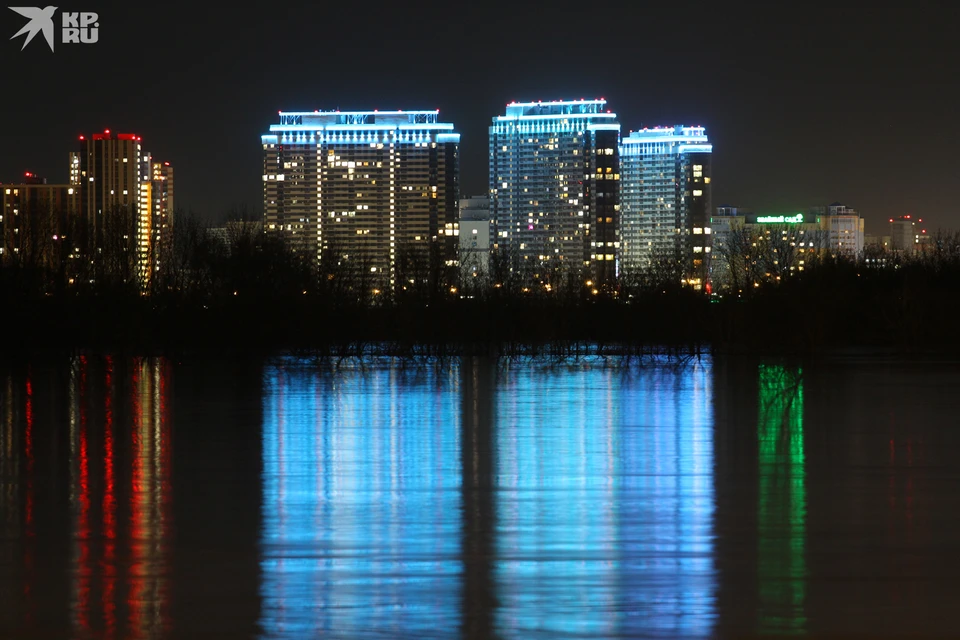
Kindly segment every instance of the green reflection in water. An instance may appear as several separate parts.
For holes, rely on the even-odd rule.
[[[760,365],[759,370],[759,405],[758,430],[759,488],[758,538],[759,542],[759,633],[802,633],[806,625],[804,606],[806,594],[805,526],[806,516],[803,427],[803,390],[801,369],[774,365]]]

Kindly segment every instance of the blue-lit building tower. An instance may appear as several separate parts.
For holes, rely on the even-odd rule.
[[[678,126],[648,129],[632,132],[622,140],[620,149],[622,178],[621,183],[622,220],[621,224],[622,262],[624,273],[630,275],[642,273],[656,263],[666,261],[681,266],[684,279],[696,289],[704,285],[710,257],[711,169],[712,146],[709,142],[704,127]]]
[[[351,274],[352,286],[377,294],[437,281],[436,267],[455,277],[457,265],[460,135],[451,123],[440,122],[438,111],[352,111],[280,112],[279,119],[261,139],[263,158],[264,231],[282,237],[289,247],[324,264],[335,264],[341,273]]]
[[[606,109],[606,100],[598,100],[510,103],[504,115],[494,117],[489,132],[489,167],[491,216],[495,224],[493,241],[494,263],[509,264],[512,272],[518,271],[527,283],[547,287],[567,278],[576,278],[579,285],[595,286],[612,285],[616,278],[620,246],[619,229],[619,147],[620,125],[615,114]]]

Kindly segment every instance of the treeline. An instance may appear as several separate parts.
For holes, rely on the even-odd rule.
[[[7,329],[6,349],[124,349],[159,352],[218,349],[222,351],[287,350],[338,357],[366,353],[454,355],[468,353],[568,355],[591,352],[638,355],[666,350],[678,354],[695,354],[707,349],[772,353],[814,353],[842,347],[875,347],[917,351],[955,350],[960,346],[953,320],[960,284],[960,235],[939,234],[928,251],[912,257],[869,251],[854,259],[833,258],[822,252],[808,253],[802,270],[771,271],[757,265],[756,247],[720,266],[747,270],[733,279],[714,273],[726,286],[710,295],[682,284],[685,265],[661,258],[642,273],[626,275],[612,288],[541,265],[525,265],[505,254],[494,254],[485,275],[457,277],[439,254],[399,257],[392,289],[362,264],[343,262],[333,248],[318,262],[293,251],[278,237],[266,235],[257,220],[235,220],[217,235],[195,217],[177,212],[171,244],[147,260],[135,228],[107,220],[94,258],[69,242],[97,231],[77,228],[67,233],[61,248],[51,250],[42,233],[21,236],[18,252],[6,251],[0,265],[0,299]]]
[[[728,283],[717,312],[710,342],[728,350],[779,351],[814,353],[846,348],[867,348],[888,351],[933,354],[953,354],[960,350],[960,335],[955,328],[960,306],[960,234],[940,231],[913,253],[896,252],[870,245],[855,257],[834,256],[822,250],[800,254],[791,246],[783,253],[776,253],[762,243],[748,242],[726,262],[719,281]],[[805,257],[802,271],[797,256]]]

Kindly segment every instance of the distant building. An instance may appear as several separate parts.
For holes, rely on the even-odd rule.
[[[885,250],[889,250],[891,243],[891,236],[887,235],[879,236],[878,235],[866,234],[864,237],[864,249]]]
[[[220,245],[225,250],[231,246],[231,240],[230,235],[226,227],[222,226],[223,227],[210,227],[205,230],[206,238]]]
[[[785,276],[803,271],[812,259],[828,250],[830,231],[829,223],[811,214],[756,214],[734,207],[722,206],[710,220],[713,250],[711,254],[710,279],[713,290],[731,285],[741,287],[758,285],[765,281],[777,280]]]
[[[159,271],[162,265],[170,259],[173,250],[174,198],[174,180],[173,169],[169,162],[154,162],[150,153],[145,153],[142,163],[139,232],[139,242],[143,259],[151,263],[151,272]]]
[[[239,220],[229,220],[223,226],[206,228],[206,234],[207,238],[219,243],[227,252],[231,251],[235,243],[244,237],[254,240],[263,234],[263,223],[259,221]]]
[[[456,273],[457,265],[460,137],[451,123],[440,122],[438,111],[279,112],[279,120],[261,140],[263,152],[264,231],[283,238],[293,250],[336,265],[376,292],[387,287],[397,288],[423,276],[425,270],[440,267]]]
[[[79,193],[79,214],[86,224],[87,236],[77,245],[95,260],[107,244],[133,240],[137,270],[144,286],[148,285],[172,242],[174,201],[173,169],[168,162],[157,162],[143,148],[141,136],[129,133],[114,134],[107,130],[88,136],[80,136],[80,149],[70,154],[70,183]]]
[[[606,100],[600,99],[544,102],[516,102],[508,104],[504,115],[494,117],[489,130],[489,156],[490,204],[494,228],[493,249],[505,255],[530,283],[547,286],[555,276],[612,285],[616,278],[620,248],[619,227],[619,183],[620,179],[619,146],[620,125],[615,114],[606,109]]]
[[[460,199],[459,244],[459,257],[461,268],[461,277],[483,277],[489,273],[491,218],[489,198],[484,196]]]
[[[918,231],[916,225],[917,221],[913,219],[912,215],[904,215],[890,220],[890,249],[895,252],[907,255],[912,255],[917,251],[918,237]]]
[[[621,217],[622,262],[624,273],[641,272],[660,260],[676,261],[685,267],[687,281],[698,289],[702,287],[709,267],[711,199],[711,165],[712,147],[703,127],[672,126],[631,132],[623,141],[621,145],[622,206]]]
[[[0,264],[28,264],[34,266],[55,267],[60,259],[68,259],[72,253],[71,245],[74,241],[69,231],[71,221],[77,214],[79,196],[75,186],[63,184],[47,184],[46,180],[26,171],[21,181],[0,184]]]
[[[825,254],[855,260],[863,254],[865,244],[864,221],[856,211],[840,203],[836,203],[826,206],[811,207],[807,213],[760,215],[729,205],[719,206],[711,219],[713,249],[711,255],[712,264],[710,268],[711,280],[720,285],[718,278],[729,271],[729,258],[732,251],[745,255],[751,252],[743,243],[748,238],[754,240],[763,238],[770,239],[774,229],[778,231],[777,250],[791,255],[789,271],[803,271],[811,254],[820,256]]]
[[[864,221],[854,209],[848,207],[838,202],[829,205],[810,208],[810,214],[823,222],[823,228],[828,232],[826,248],[835,256],[840,256],[850,259],[856,259],[861,255],[864,248]]]

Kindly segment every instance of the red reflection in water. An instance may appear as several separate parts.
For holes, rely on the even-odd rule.
[[[78,521],[75,536],[80,551],[76,569],[77,577],[76,611],[78,626],[87,634],[90,630],[89,612],[90,604],[90,583],[92,572],[90,561],[90,500],[86,394],[86,381],[87,360],[85,356],[80,357],[80,384],[79,397],[80,429],[79,438],[80,442],[79,505]]]
[[[131,403],[133,419],[132,438],[133,449],[130,501],[131,523],[130,533],[131,555],[131,576],[127,602],[128,606],[130,631],[129,637],[134,638],[142,637],[141,633],[144,617],[144,603],[147,595],[144,575],[146,571],[145,534],[148,505],[148,497],[144,486],[143,469],[146,453],[143,432],[144,423],[141,402],[141,382],[140,369],[141,363],[139,359],[134,361],[131,390]]]
[[[26,383],[25,421],[26,419],[25,438],[25,444],[27,464],[27,484],[26,513],[27,535],[32,537],[33,533],[33,471],[34,461],[32,435],[33,431],[33,406],[32,397],[33,393],[31,376],[28,368]]]
[[[33,389],[30,369],[28,368],[26,383],[25,416],[25,449],[27,464],[27,483],[25,507],[26,531],[27,540],[24,554],[25,578],[23,587],[25,599],[25,619],[28,624],[33,622],[33,604],[32,597],[34,573],[34,540],[35,532],[33,511],[34,507],[34,457],[32,436],[34,419],[33,412]]]
[[[104,620],[108,634],[114,630],[116,623],[115,603],[116,575],[115,555],[116,551],[116,507],[114,493],[114,453],[113,430],[113,410],[112,406],[113,386],[112,374],[113,370],[113,358],[106,356],[104,439],[104,474],[103,519],[104,555],[101,563],[103,584],[102,602],[104,611]]]
[[[168,377],[171,373],[167,361],[163,360],[160,362],[159,391],[159,408],[160,424],[159,453],[160,529],[159,533],[161,540],[165,541],[169,539],[172,524],[171,501],[172,496],[171,481],[171,459],[172,443]],[[169,633],[170,627],[168,605],[171,595],[171,584],[165,581],[161,584],[160,593],[161,600],[160,607],[160,622],[164,631]],[[165,563],[169,564],[168,547],[165,546]]]

